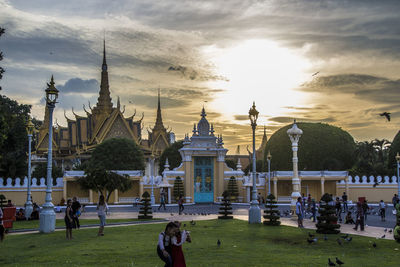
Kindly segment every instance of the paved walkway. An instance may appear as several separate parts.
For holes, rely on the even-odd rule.
[[[153,217],[161,219],[156,221],[138,221],[115,223],[110,223],[105,227],[117,227],[146,224],[155,224],[164,223],[167,221],[177,221],[206,220],[217,219],[218,215],[217,214],[201,215],[197,214],[187,215],[180,215],[177,213],[156,212],[158,213],[153,213]],[[357,235],[377,238],[381,238],[385,235],[384,239],[394,240],[393,233],[385,232],[384,227],[368,226],[365,227],[365,231],[356,231],[353,229],[354,225],[341,224],[341,228],[340,229],[341,233]],[[108,214],[107,219],[122,219],[137,218],[139,212],[133,212],[112,212]],[[282,225],[297,227],[297,220],[290,218],[281,218]],[[97,212],[84,212],[80,218],[83,219],[97,219]],[[308,219],[303,222],[305,229],[316,229],[315,223]],[[248,215],[243,215],[242,212],[234,212],[234,218],[241,220],[248,221]],[[38,229],[33,231],[9,233],[12,235],[21,234],[38,233]],[[59,212],[56,216],[57,219],[64,219],[64,214]],[[82,228],[97,228],[99,225],[89,225]],[[62,231],[66,228],[57,228],[56,231]]]

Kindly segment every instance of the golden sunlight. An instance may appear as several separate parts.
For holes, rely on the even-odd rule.
[[[287,109],[284,109],[285,106],[298,106],[306,103],[305,94],[294,89],[299,86],[310,77],[309,71],[310,63],[303,55],[304,51],[297,52],[281,46],[274,42],[266,40],[249,40],[235,46],[227,48],[207,47],[203,52],[212,56],[211,60],[215,65],[217,69],[217,73],[225,77],[229,80],[225,82],[221,81],[210,84],[214,88],[219,88],[225,90],[224,92],[219,94],[210,105],[217,111],[221,111],[224,115],[226,119],[231,119],[235,115],[242,115],[247,113],[252,101],[256,101],[257,108],[260,112],[260,116],[280,116],[287,115]],[[267,123],[267,118],[260,117],[260,124]]]

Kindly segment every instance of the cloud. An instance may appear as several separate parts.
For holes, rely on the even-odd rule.
[[[80,78],[72,78],[67,81],[66,81],[64,85],[57,85],[57,87],[60,92],[60,94],[64,93],[68,94],[69,93],[77,93],[75,92],[84,93],[98,93],[100,85],[96,79],[84,80]]]
[[[249,120],[249,116],[247,115],[236,115],[235,114],[234,119],[240,121],[245,121]]]
[[[276,117],[273,117],[269,118],[270,121],[284,124],[291,123],[292,123],[294,119],[301,122],[321,122],[332,123],[336,121],[336,119],[332,117],[328,117],[320,119],[311,118],[311,116],[305,117],[291,117],[280,116]]]

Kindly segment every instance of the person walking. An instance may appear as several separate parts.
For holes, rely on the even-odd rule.
[[[74,196],[73,199],[72,205],[71,205],[73,213],[73,217],[74,221],[75,224],[78,229],[80,228],[79,215],[80,217],[81,211],[80,212],[81,205],[79,201],[78,201],[76,196]]]
[[[98,216],[100,220],[100,224],[98,234],[98,236],[104,236],[104,229],[106,222],[106,216],[108,209],[107,203],[106,203],[103,195],[100,195],[98,204],[97,205],[97,210]]]
[[[392,202],[394,209],[396,205],[398,200],[399,199],[397,194],[394,194],[393,199],[392,197]]]
[[[316,222],[316,212],[317,208],[316,207],[316,203],[315,199],[312,199],[311,202],[311,209],[313,222]]]
[[[72,239],[72,229],[75,228],[74,217],[73,211],[71,205],[72,207],[72,203],[71,199],[68,199],[67,202],[67,207],[65,211],[65,215],[64,219],[66,227],[66,239],[68,240]]]
[[[163,189],[160,194],[160,204],[158,208],[159,211],[161,207],[164,207],[164,210],[166,210],[165,199],[165,193]]]
[[[183,195],[180,195],[178,201],[179,216],[180,214],[181,216],[181,212],[182,213],[184,209],[183,200]]]
[[[304,228],[303,224],[304,212],[303,206],[302,203],[302,198],[300,197],[298,197],[296,205],[296,214],[298,217],[298,227],[300,228]]]
[[[367,219],[367,215],[368,211],[370,208],[367,203],[367,202],[366,198],[362,204],[362,208],[364,213],[364,221],[366,224]]]
[[[362,206],[361,202],[357,202],[356,220],[356,223],[354,228],[353,229],[357,231],[359,224],[360,226],[360,230],[363,231],[364,231],[364,210]]]
[[[347,200],[348,202],[348,197],[346,193],[347,192],[343,192],[342,198],[343,206],[343,213],[347,213],[348,211],[348,204]]]
[[[381,217],[381,221],[385,221],[386,207],[386,205],[382,199],[379,204],[379,208],[380,208],[379,212]]]

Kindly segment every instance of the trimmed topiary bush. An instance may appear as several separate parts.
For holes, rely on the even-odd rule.
[[[223,216],[218,216],[218,219],[233,219],[232,213],[232,209],[230,200],[230,196],[228,191],[224,191],[222,197],[223,195],[223,198],[219,213],[220,214]]]
[[[236,178],[233,176],[231,176],[229,181],[228,184],[228,190],[230,197],[230,198],[232,201],[236,201],[238,196],[239,196],[239,192]]]
[[[279,212],[277,209],[278,205],[276,205],[277,203],[273,194],[271,194],[267,196],[266,203],[265,205],[266,209],[264,210],[264,214],[266,214],[262,217],[267,220],[263,221],[264,225],[277,226],[278,226],[282,223],[279,221],[280,215],[279,217]]]
[[[340,225],[336,223],[338,219],[336,215],[336,209],[334,205],[329,205],[329,203],[333,201],[333,200],[330,194],[326,193],[322,196],[320,203],[320,207],[318,211],[320,215],[321,216],[317,216],[317,222],[316,226],[317,228],[316,232],[318,233],[325,234],[336,234],[340,233],[340,229],[339,231]]]
[[[152,213],[152,209],[150,201],[151,201],[150,196],[150,194],[146,191],[145,191],[142,196],[142,199],[140,204],[141,206],[139,212],[138,219],[151,219],[153,218]]]
[[[175,201],[179,199],[180,195],[184,196],[184,192],[183,183],[181,177],[177,176],[174,182],[173,193]]]

